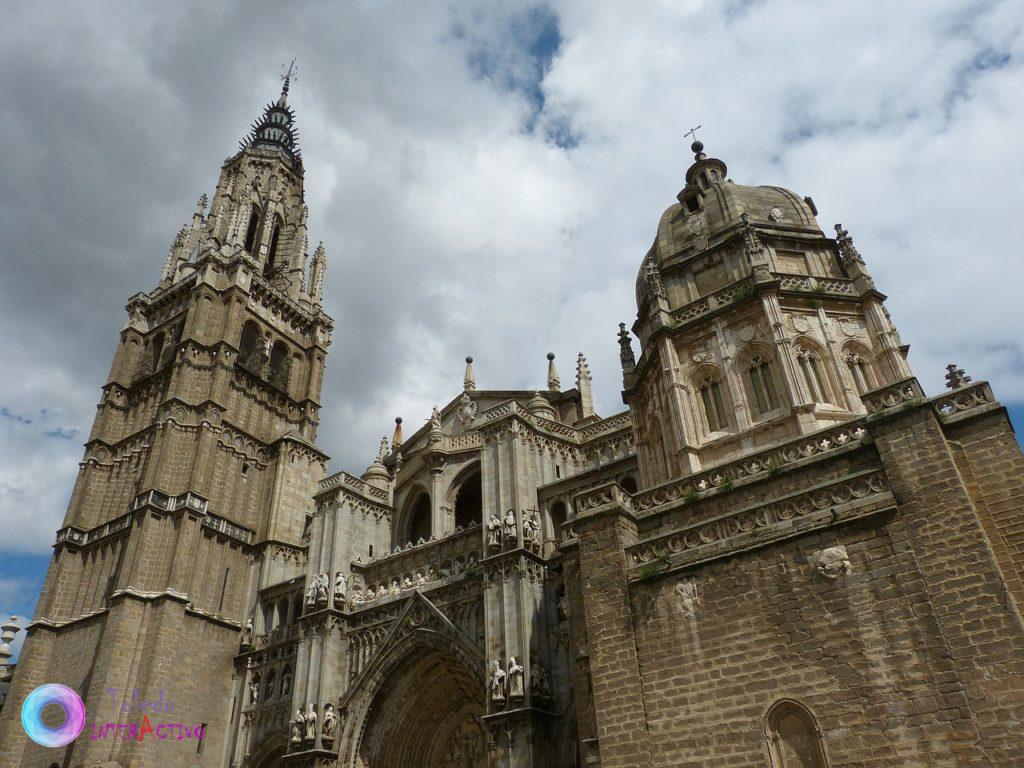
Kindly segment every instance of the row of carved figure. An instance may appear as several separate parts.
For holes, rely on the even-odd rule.
[[[421,537],[415,542],[411,541],[403,545],[400,544],[376,557],[370,557],[369,562],[377,561],[433,543],[447,537],[460,534],[474,529],[480,526],[479,522],[474,521],[465,526],[457,525],[453,533],[446,533],[444,536],[432,535],[428,538]],[[362,563],[363,561],[361,556],[355,558],[355,563]]]
[[[515,510],[510,508],[502,519],[492,513],[486,524],[486,539],[487,547],[489,551],[515,548],[517,544],[517,516]],[[523,542],[525,547],[531,550],[540,552],[542,540],[540,526],[537,516],[533,514],[523,520]]]
[[[318,716],[316,705],[307,704],[306,713],[302,711],[301,707],[297,708],[295,715],[290,722],[290,728],[289,751],[297,751],[303,748],[316,748],[316,743]],[[320,734],[321,746],[326,749],[332,748],[336,732],[339,730],[338,723],[338,717],[332,704],[326,703],[323,708],[322,721],[320,727]]]
[[[524,668],[513,656],[509,658],[507,671],[502,669],[500,660],[496,659],[491,662],[488,678],[488,685],[491,701],[497,704],[505,703],[506,699],[513,700],[520,700],[524,698]],[[536,660],[532,663],[531,678],[531,690],[534,696],[541,697],[551,696],[550,680],[546,670],[540,661]]]

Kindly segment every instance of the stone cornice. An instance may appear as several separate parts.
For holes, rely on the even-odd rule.
[[[884,470],[871,469],[776,499],[770,502],[724,513],[643,540],[626,548],[632,570],[629,578],[642,581],[675,571],[827,527],[831,527],[880,512],[896,508],[896,501],[889,489]]]

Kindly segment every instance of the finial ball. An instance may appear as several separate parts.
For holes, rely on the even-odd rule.
[[[555,354],[551,352],[548,352],[546,358],[550,361],[555,359]]]
[[[396,417],[395,419],[395,423],[397,424],[401,424],[402,422],[402,417]]]
[[[703,152],[704,147],[703,143],[699,140],[695,140],[691,145],[691,150],[696,154]]]
[[[473,362],[473,358],[472,356],[468,356],[465,358],[465,362],[468,364],[472,364]]]

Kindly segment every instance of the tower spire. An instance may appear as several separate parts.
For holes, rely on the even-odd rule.
[[[242,142],[242,148],[278,149],[283,151],[286,157],[301,168],[301,157],[298,147],[298,131],[294,124],[294,114],[287,101],[291,81],[298,78],[293,59],[286,73],[282,75],[283,83],[281,94],[277,101],[266,106],[261,116],[253,123],[250,133]]]
[[[277,103],[278,106],[287,107],[287,98],[292,78],[298,79],[298,74],[295,65],[295,58],[293,57],[289,63],[287,71],[282,75],[283,83],[281,95]]]
[[[576,386],[580,394],[581,404],[581,418],[584,419],[595,415],[593,402],[592,385],[592,378],[588,364],[584,355],[580,352],[577,359]]]

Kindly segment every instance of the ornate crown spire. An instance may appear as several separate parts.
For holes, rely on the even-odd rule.
[[[294,112],[288,105],[287,99],[291,80],[297,77],[293,59],[285,75],[280,97],[276,103],[271,103],[266,106],[261,117],[253,123],[250,133],[241,143],[243,149],[249,147],[282,150],[289,159],[301,168],[302,162],[298,146],[298,131],[294,124]]]

